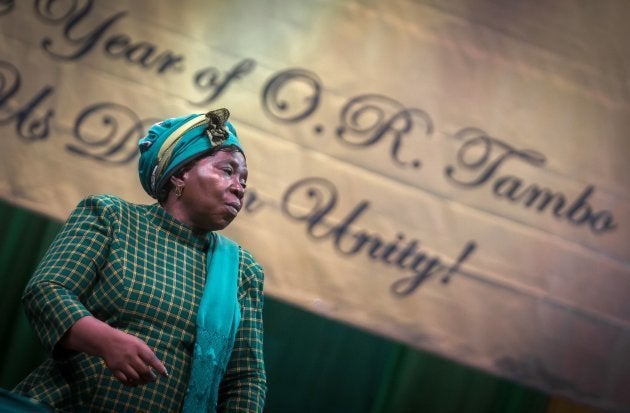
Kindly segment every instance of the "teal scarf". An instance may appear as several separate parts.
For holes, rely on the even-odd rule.
[[[217,406],[219,385],[225,373],[235,340],[236,332],[240,324],[241,314],[237,296],[239,267],[239,248],[237,244],[220,234],[212,233],[210,246],[207,258],[207,278],[197,316],[197,331],[193,357],[192,370],[184,402],[183,413],[215,412]]]

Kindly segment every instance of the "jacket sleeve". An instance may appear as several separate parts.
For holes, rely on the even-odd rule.
[[[63,350],[55,348],[58,342],[72,325],[79,319],[91,314],[83,303],[97,281],[99,269],[103,264],[108,254],[112,215],[112,205],[105,196],[85,198],[74,210],[50,246],[24,290],[22,300],[28,318],[44,348],[56,357],[61,357]]]
[[[219,389],[218,412],[262,412],[266,395],[266,376],[263,355],[263,293],[264,273],[262,268],[247,251],[242,250],[241,263],[241,281],[239,287],[239,299],[242,313],[241,324],[237,332],[233,351],[226,372]]]

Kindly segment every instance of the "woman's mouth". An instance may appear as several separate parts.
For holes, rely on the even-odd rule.
[[[234,203],[226,203],[226,205],[229,211],[235,216],[238,214],[241,208],[241,204],[237,202],[232,202]]]

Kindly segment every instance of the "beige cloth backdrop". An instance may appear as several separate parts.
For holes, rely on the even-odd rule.
[[[136,142],[150,124],[165,117],[227,106],[245,147],[251,172],[247,208],[226,232],[255,254],[267,269],[266,294],[322,314],[551,392],[615,411],[630,407],[630,207],[629,176],[630,84],[629,7],[627,2],[575,1],[531,2],[370,0],[269,2],[256,0],[208,1],[69,1],[9,1],[0,7],[0,197],[62,220],[87,193],[112,193],[135,202],[149,203],[136,178]]]

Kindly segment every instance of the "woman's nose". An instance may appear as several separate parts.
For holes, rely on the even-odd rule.
[[[233,193],[240,199],[244,196],[244,192],[245,190],[242,183],[241,183],[239,179],[235,179],[232,183],[230,188]]]

